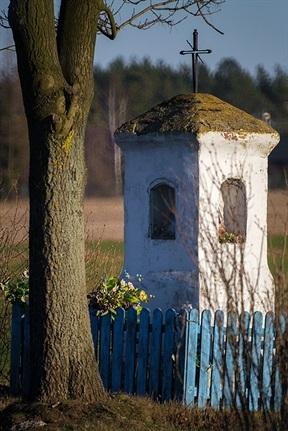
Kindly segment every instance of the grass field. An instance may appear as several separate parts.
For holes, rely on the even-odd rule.
[[[103,275],[116,274],[120,272],[123,261],[123,200],[119,197],[114,198],[96,198],[86,199],[85,206],[86,250],[87,286],[89,292]],[[18,201],[17,203],[9,201],[0,201],[0,279],[3,278],[3,269],[10,267],[8,272],[17,273],[27,266],[28,258],[27,241],[28,205],[27,201]],[[269,193],[268,200],[268,261],[273,274],[281,271],[286,274],[288,270],[288,254],[286,243],[288,228],[288,191],[274,191]],[[1,228],[8,231],[10,237],[1,245]]]
[[[122,197],[114,197],[112,198],[89,198],[85,200],[84,207],[86,226],[85,226],[88,239],[119,240],[123,240],[124,234],[124,224],[123,201]],[[282,235],[288,231],[288,190],[269,191],[268,200],[268,232],[273,235]],[[13,201],[0,201],[0,227],[11,224],[16,217],[18,222],[15,234],[15,239],[19,239],[27,234],[28,218],[29,212],[28,201],[21,200],[16,203]]]

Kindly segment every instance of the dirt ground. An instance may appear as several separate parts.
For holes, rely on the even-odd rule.
[[[85,212],[86,228],[87,235],[89,239],[99,239],[97,238],[116,240],[122,240],[124,235],[123,228],[124,219],[123,214],[123,199],[118,196],[113,198],[92,198],[86,199],[84,208]],[[288,227],[288,191],[277,190],[269,193],[268,202],[268,232],[272,234],[282,234],[287,233]],[[28,218],[28,202],[22,200],[17,203],[13,202],[0,202],[0,228],[6,226],[14,226],[15,237],[19,238],[27,232]]]

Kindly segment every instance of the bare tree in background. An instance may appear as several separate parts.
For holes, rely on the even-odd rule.
[[[33,368],[30,398],[50,402],[72,398],[80,398],[84,401],[95,401],[105,394],[98,373],[89,325],[85,277],[83,199],[85,182],[84,137],[88,114],[93,96],[93,63],[96,37],[99,32],[113,40],[123,28],[130,25],[142,29],[147,29],[157,23],[173,26],[190,16],[201,16],[206,22],[208,15],[216,11],[223,0],[205,0],[159,1],[127,0],[106,4],[101,0],[61,0],[58,20],[55,27],[54,0],[9,0],[8,21],[13,33],[26,116],[28,125],[30,148],[30,172],[29,181],[30,203],[29,245],[30,283],[31,361]],[[7,22],[5,15],[1,22],[5,26]]]
[[[109,86],[108,105],[108,112],[109,130],[110,138],[113,148],[112,150],[113,154],[114,181],[115,187],[115,194],[118,195],[122,194],[122,163],[121,150],[119,146],[115,143],[114,133],[117,128],[126,121],[127,105],[128,100],[124,95],[120,96],[120,100],[117,98],[115,86],[112,81]]]

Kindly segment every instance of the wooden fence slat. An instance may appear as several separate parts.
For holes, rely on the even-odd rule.
[[[98,358],[98,333],[100,318],[97,317],[97,312],[96,308],[92,307],[89,307],[89,314],[91,331],[94,348],[95,356],[97,360]]]
[[[149,394],[155,398],[159,396],[160,380],[160,368],[161,360],[162,338],[162,329],[163,315],[161,309],[155,309],[153,312],[152,324],[151,345],[150,373],[149,390]]]
[[[168,309],[165,314],[165,331],[164,335],[163,358],[163,371],[162,394],[162,400],[164,401],[172,399],[172,392],[173,388],[172,384],[173,368],[173,360],[172,356],[174,352],[175,342],[175,337],[174,339],[175,331],[175,323],[176,313],[174,309]]]
[[[254,411],[258,410],[259,406],[260,389],[261,365],[261,349],[262,329],[263,317],[261,312],[256,311],[254,314],[252,330],[251,362],[250,373],[249,401],[249,410]]]
[[[223,359],[224,335],[224,315],[223,311],[217,310],[215,314],[214,322],[213,343],[212,369],[211,384],[211,407],[219,409],[220,405],[222,390]]]
[[[137,313],[134,308],[130,308],[127,313],[127,324],[126,339],[125,362],[124,391],[130,394],[133,393],[134,389],[135,364],[136,342]]]
[[[286,332],[286,318],[284,315],[280,315],[279,320],[276,324],[276,347],[275,370],[274,394],[274,411],[280,411],[282,407],[283,399],[282,379],[281,366],[282,368],[281,359],[282,352],[285,330]]]
[[[104,386],[106,390],[109,390],[110,376],[110,348],[111,318],[110,314],[105,314],[107,315],[102,316],[100,320],[100,330],[99,363],[99,368],[102,381]]]
[[[250,319],[250,315],[248,312],[244,312],[240,317],[239,326],[239,340],[238,363],[238,375],[236,393],[236,402],[237,408],[242,409],[248,408],[247,399],[247,385],[249,365],[251,350],[249,353],[249,335]]]
[[[190,406],[194,405],[195,394],[196,372],[197,350],[198,341],[199,323],[199,313],[197,309],[193,309],[189,311],[187,324],[186,331],[186,341],[185,356],[184,377],[184,381],[183,398],[185,405]]]
[[[199,377],[198,400],[198,407],[202,408],[206,406],[208,395],[208,383],[209,373],[210,363],[209,365],[210,357],[211,331],[211,314],[209,310],[205,310],[202,312],[201,325],[201,339],[200,368]]]
[[[262,386],[262,393],[261,395],[263,408],[266,410],[270,410],[272,392],[271,388],[272,384],[273,355],[274,333],[274,318],[273,313],[270,312],[266,314],[265,320],[264,341],[263,361]]]
[[[184,378],[185,356],[186,329],[188,318],[188,310],[184,309],[181,309],[175,320],[176,324],[175,335],[176,350],[175,357],[175,394],[174,398],[179,401],[183,401],[183,386]]]
[[[150,314],[150,310],[143,308],[140,315],[139,337],[138,348],[138,358],[137,375],[136,394],[142,396],[146,394],[147,373],[148,360],[149,334]]]
[[[123,360],[123,341],[124,337],[123,336],[124,330],[125,316],[125,312],[123,308],[119,308],[116,315],[115,319],[113,323],[112,342],[112,359],[111,382],[111,388],[112,392],[119,392],[121,389],[122,378]]]
[[[12,395],[16,396],[20,394],[21,390],[21,352],[23,340],[22,339],[21,322],[24,308],[22,303],[17,302],[13,304],[12,309],[11,335],[11,348],[10,359],[11,363],[10,380],[10,391]]]
[[[226,338],[225,364],[224,371],[224,393],[223,391],[224,399],[224,405],[227,407],[231,407],[233,403],[233,396],[235,393],[235,371],[236,351],[237,321],[237,313],[228,313],[227,321]]]
[[[28,397],[29,396],[30,388],[31,366],[30,361],[30,317],[29,308],[27,304],[25,304],[25,316],[23,324],[24,324],[23,331],[24,344],[23,353],[23,379],[22,383],[23,389],[23,393],[24,397]]]

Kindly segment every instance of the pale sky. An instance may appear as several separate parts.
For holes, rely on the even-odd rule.
[[[118,36],[116,40],[111,41],[103,36],[98,36],[95,57],[95,63],[104,67],[118,56],[122,56],[126,61],[134,57],[140,59],[145,56],[150,58],[154,62],[160,59],[175,68],[181,63],[191,64],[191,58],[179,56],[179,51],[187,48],[186,39],[191,39],[194,28],[199,30],[199,48],[205,49],[209,48],[213,50],[212,54],[205,56],[205,62],[212,70],[223,57],[234,57],[246,69],[253,73],[257,64],[262,64],[269,72],[273,72],[275,64],[279,64],[288,70],[288,0],[226,0],[219,12],[212,17],[212,22],[224,32],[223,36],[217,33],[199,18],[190,17],[178,26],[171,29],[159,25],[145,31],[129,28],[124,29]],[[1,47],[7,37],[7,31],[0,29]],[[0,8],[4,9],[8,4],[8,0],[0,0]]]

